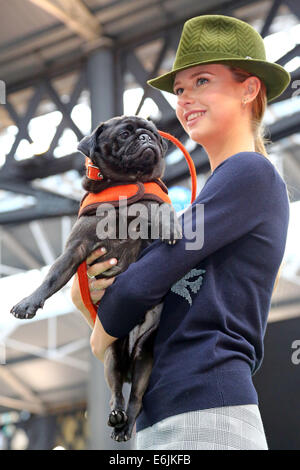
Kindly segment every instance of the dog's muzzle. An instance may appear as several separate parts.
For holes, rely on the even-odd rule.
[[[134,143],[131,144],[127,150],[126,154],[135,160],[140,157],[147,158],[154,157],[155,159],[157,152],[157,145],[153,138],[147,133],[142,133],[135,139]]]
[[[146,143],[151,143],[153,139],[151,137],[149,134],[140,134],[138,138],[141,142]]]

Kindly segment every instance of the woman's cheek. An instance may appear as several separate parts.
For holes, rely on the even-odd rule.
[[[181,110],[178,105],[177,105],[175,109],[176,116],[179,121],[181,122],[181,114],[182,114]]]
[[[186,123],[183,115],[184,113],[184,111],[179,108],[176,108],[176,114],[177,118],[183,127],[185,130],[186,128]]]

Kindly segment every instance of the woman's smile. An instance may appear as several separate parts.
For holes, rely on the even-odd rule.
[[[188,115],[186,119],[186,121],[188,128],[190,128],[194,126],[197,122],[205,116],[206,112],[206,111],[202,112],[196,112]]]

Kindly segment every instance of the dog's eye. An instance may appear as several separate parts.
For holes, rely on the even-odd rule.
[[[120,133],[119,136],[120,137],[125,140],[126,139],[130,136],[130,132],[128,131],[124,131]]]

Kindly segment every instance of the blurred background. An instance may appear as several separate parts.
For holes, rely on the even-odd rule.
[[[254,380],[260,400],[260,408],[270,449],[300,449],[298,396],[300,388],[300,48],[300,3],[294,0],[226,0],[0,0],[0,293],[1,297],[0,334],[0,449],[130,449],[133,443],[118,444],[111,440],[107,420],[110,396],[103,375],[103,365],[91,356],[89,343],[90,329],[73,306],[70,297],[70,283],[46,302],[44,309],[32,320],[17,320],[8,312],[13,305],[39,285],[53,261],[60,255],[75,220],[82,194],[81,181],[84,171],[84,158],[77,150],[77,142],[100,122],[116,115],[133,114],[151,118],[160,130],[169,132],[179,138],[192,155],[197,171],[199,192],[210,174],[209,162],[204,150],[189,139],[177,121],[174,110],[174,96],[154,90],[145,81],[171,69],[183,24],[189,18],[204,14],[225,14],[248,22],[263,36],[268,59],[282,65],[291,73],[292,81],[283,95],[268,106],[264,121],[271,144],[267,148],[270,158],[286,182],[291,202],[291,217],[283,268],[278,287],[273,296],[265,342],[265,359]],[[164,180],[170,190],[171,199],[178,209],[183,209],[190,202],[191,184],[188,167],[182,154],[170,144]]]

